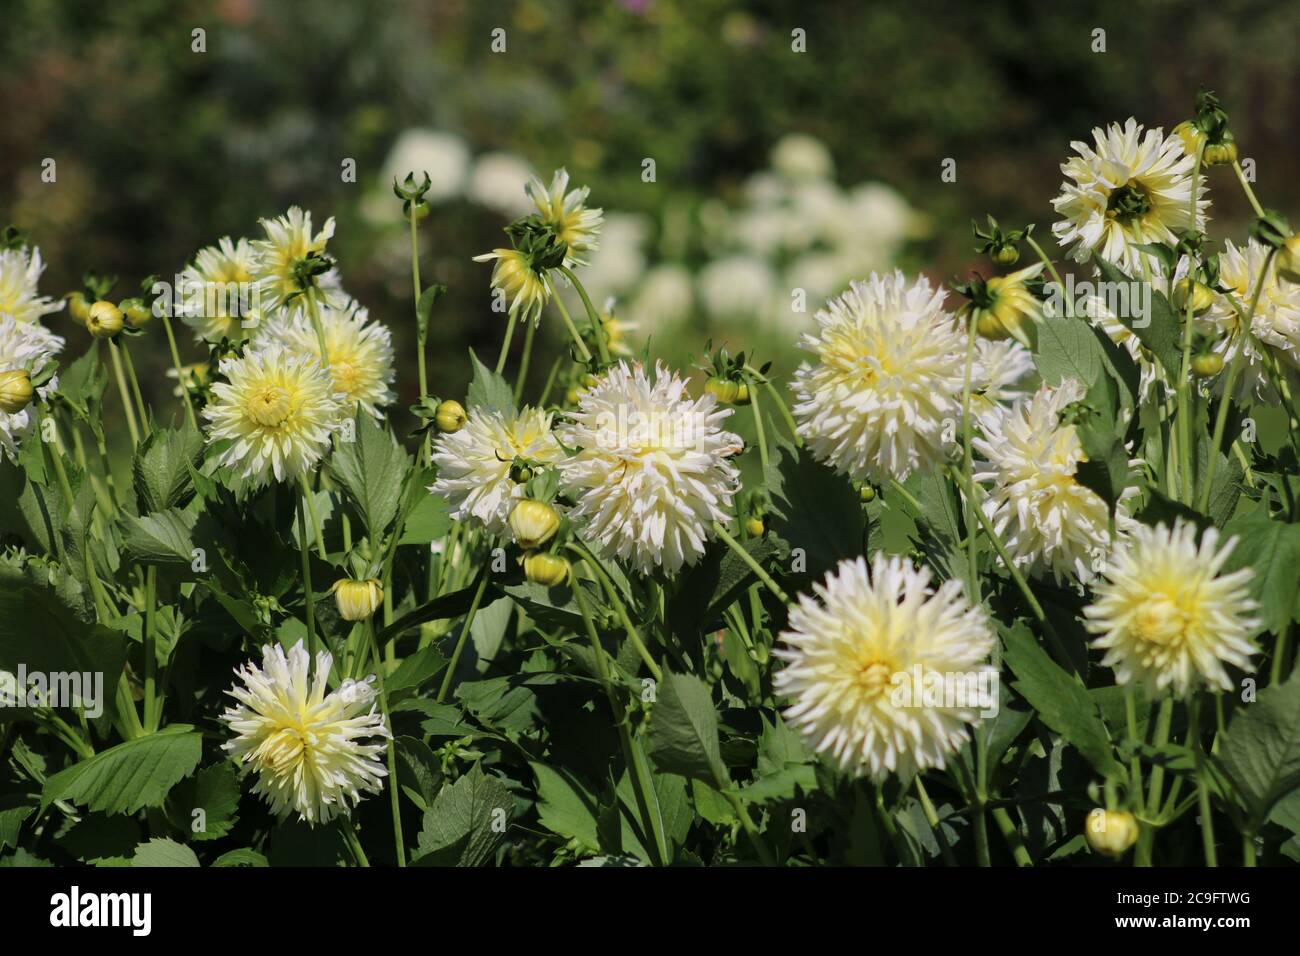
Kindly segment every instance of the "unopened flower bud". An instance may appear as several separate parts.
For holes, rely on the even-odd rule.
[[[16,414],[24,409],[30,402],[35,392],[28,372],[21,369],[16,370],[0,371],[0,411],[9,414]]]
[[[453,433],[458,431],[467,423],[467,416],[465,410],[461,404],[453,400],[445,400],[437,406],[434,422],[441,433]]]
[[[1191,363],[1191,371],[1196,377],[1207,378],[1216,375],[1223,369],[1224,361],[1221,354],[1213,352],[1205,352],[1193,356]]]
[[[1139,834],[1139,825],[1133,814],[1125,811],[1108,811],[1101,808],[1094,808],[1087,816],[1085,828],[1086,840],[1094,851],[1113,858],[1119,858],[1136,842]]]
[[[123,313],[126,325],[133,329],[140,329],[153,318],[153,313],[143,300],[139,298],[129,298],[119,303],[119,308]]]
[[[1275,268],[1277,275],[1288,282],[1300,284],[1300,233],[1286,239],[1276,257],[1275,262]]]
[[[67,295],[68,310],[71,317],[84,327],[89,316],[90,304],[81,292],[74,292]]]
[[[863,484],[859,490],[859,494],[860,500],[864,503],[869,503],[875,500],[877,494],[873,485],[869,484]]]
[[[713,376],[705,383],[705,391],[714,396],[721,404],[736,405],[743,405],[748,404],[750,400],[748,386],[745,381],[727,377]]]
[[[332,588],[339,614],[346,621],[358,621],[370,618],[383,601],[383,591],[378,580],[372,579],[362,581],[344,578],[336,581]]]
[[[1205,134],[1193,121],[1188,120],[1178,124],[1173,131],[1180,139],[1187,155],[1195,157],[1200,150],[1201,146],[1205,139]]]
[[[1214,292],[1207,286],[1201,282],[1185,278],[1176,283],[1173,293],[1173,302],[1177,310],[1181,313],[1187,310],[1190,289],[1191,306],[1193,315],[1200,316],[1209,310],[1214,305]]]
[[[1230,132],[1225,132],[1222,142],[1208,144],[1205,148],[1203,161],[1206,166],[1222,165],[1234,163],[1238,157],[1237,146]]]
[[[87,330],[96,338],[110,338],[118,334],[125,325],[125,317],[122,311],[114,304],[106,300],[101,300],[96,302],[90,307],[86,322]]]
[[[522,499],[515,506],[509,515],[509,524],[517,542],[524,550],[534,550],[549,541],[555,535],[560,523],[559,516],[553,507],[546,503],[530,499]]]
[[[761,537],[765,532],[765,525],[761,517],[757,516],[750,516],[745,523],[745,529],[749,536],[754,538]]]
[[[568,582],[571,571],[569,562],[558,555],[547,553],[533,553],[524,558],[524,570],[526,578],[532,582],[541,584],[547,587],[558,587]]]

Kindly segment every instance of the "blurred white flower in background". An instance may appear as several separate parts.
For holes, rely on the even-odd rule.
[[[792,179],[829,179],[833,174],[833,160],[826,146],[814,137],[804,134],[790,134],[778,142],[771,152],[771,166],[780,174]]]
[[[713,317],[751,319],[766,310],[775,287],[776,279],[771,268],[762,258],[750,255],[736,255],[709,263],[700,273],[698,279],[698,290],[701,301],[708,314]]]
[[[462,138],[452,133],[426,128],[413,128],[405,131],[397,139],[384,163],[381,182],[388,185],[393,179],[402,180],[412,171],[418,181],[427,172],[431,185],[424,199],[431,204],[458,197],[463,194],[471,160],[469,147]],[[390,193],[386,205],[393,210],[393,219],[399,215],[400,205],[393,202]]]
[[[534,177],[534,171],[526,161],[515,154],[507,152],[489,152],[480,156],[475,163],[468,182],[467,195],[470,200],[506,216],[513,218],[535,211],[533,202],[528,195],[525,188]]]

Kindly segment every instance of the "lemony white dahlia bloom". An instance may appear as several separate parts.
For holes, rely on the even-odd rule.
[[[1034,368],[1032,353],[1014,339],[991,340],[980,338],[976,340],[975,363],[972,372],[972,397],[979,400],[973,407],[976,411],[1001,402],[1010,402],[1022,396],[1024,392],[1019,386],[1027,379]]]
[[[382,408],[397,398],[391,387],[395,377],[390,330],[383,324],[369,321],[368,311],[353,300],[347,300],[340,308],[321,306],[319,314],[329,365],[328,369],[335,391],[342,393],[350,406],[360,405],[370,415],[382,418]],[[309,317],[301,314],[295,318],[271,325],[268,333],[292,351],[321,360],[320,338]]]
[[[1239,350],[1245,350],[1235,397],[1241,401],[1249,397],[1276,398],[1276,393],[1269,381],[1261,348],[1268,349],[1280,362],[1281,368],[1294,374],[1300,367],[1300,285],[1281,280],[1272,266],[1264,280],[1250,326],[1250,335],[1242,335],[1241,317],[1248,309],[1268,257],[1268,248],[1252,238],[1244,247],[1227,240],[1219,259],[1220,283],[1231,291],[1214,296],[1214,304],[1197,323],[1219,336],[1213,348],[1224,357],[1225,368]],[[1180,275],[1186,267],[1180,264]]]
[[[25,323],[8,314],[0,315],[0,372],[25,372],[30,376],[35,375],[63,348],[64,340],[36,322]],[[31,404],[11,414],[0,408],[0,448],[11,460],[16,458],[18,445],[30,431],[34,420]],[[45,400],[57,387],[57,376],[35,390],[35,397]]]
[[[604,372],[592,387],[583,391],[570,422],[557,429],[560,442],[577,453],[559,462],[561,487],[577,501],[570,514],[581,533],[603,556],[624,559],[644,574],[658,568],[671,575],[702,556],[714,521],[725,522],[739,486],[739,472],[729,459],[743,449],[742,439],[721,427],[733,410],[719,407],[713,394],[691,399],[686,380],[658,364],[651,378],[642,365],[621,362]]]
[[[495,248],[492,252],[473,257],[476,262],[496,261],[490,281],[493,289],[503,294],[508,302],[508,314],[511,320],[540,322],[541,311],[550,300],[552,289],[547,277],[536,269],[528,255],[513,248]]]
[[[237,702],[220,717],[236,736],[223,745],[245,772],[258,775],[254,792],[264,796],[277,816],[297,812],[307,824],[326,823],[340,815],[349,815],[364,793],[380,793],[386,772],[382,758],[390,732],[377,708],[372,676],[363,681],[344,680],[336,691],[327,691],[332,658],[327,652],[317,653],[313,675],[310,656],[300,640],[287,654],[278,644],[265,646],[261,668],[250,661],[234,671],[240,680],[227,692]]]
[[[306,311],[307,306],[304,291],[304,260],[324,256],[328,241],[334,234],[335,222],[331,216],[319,231],[313,232],[311,213],[294,205],[282,217],[260,220],[266,237],[251,243],[254,254],[254,271],[259,293],[258,305],[265,314],[271,314],[280,309],[286,309],[292,314]],[[315,276],[314,281],[319,293],[318,301],[329,305],[340,292],[337,271],[332,268]]]
[[[194,260],[181,273],[182,291],[179,317],[194,330],[196,340],[217,344],[224,338],[236,342],[252,337],[257,327],[255,314],[255,253],[248,239],[223,237],[216,246],[205,247],[195,254]]]
[[[815,362],[804,362],[792,378],[798,429],[815,457],[850,477],[878,482],[892,477],[903,480],[914,470],[941,462],[950,447],[955,429],[945,429],[945,420],[959,421],[965,372],[966,338],[951,314],[943,310],[944,291],[932,287],[924,276],[909,285],[901,270],[890,276],[872,275],[865,281],[853,281],[851,288],[816,314],[817,332],[804,335],[801,347],[815,356]]]
[[[21,248],[0,250],[0,315],[10,315],[19,323],[27,324],[37,322],[41,316],[61,310],[64,303],[39,294],[37,285],[44,268],[38,248]]]
[[[1177,243],[1174,230],[1203,229],[1209,201],[1205,196],[1204,176],[1198,177],[1196,222],[1189,221],[1194,158],[1187,155],[1177,134],[1164,135],[1161,128],[1146,130],[1131,117],[1123,126],[1117,123],[1093,130],[1094,146],[1076,140],[1070,145],[1079,154],[1060,166],[1068,180],[1062,184],[1062,194],[1053,201],[1054,210],[1065,218],[1051,227],[1056,238],[1077,262],[1086,262],[1094,254],[1121,267],[1132,277],[1142,276],[1141,251],[1134,246],[1145,243]],[[1154,258],[1147,265],[1156,267]]]
[[[512,414],[472,405],[466,424],[455,433],[441,433],[433,444],[432,461],[438,468],[438,476],[430,491],[447,499],[451,506],[451,517],[458,522],[476,517],[490,534],[504,534],[508,529],[507,520],[516,500],[525,496],[524,486],[511,478],[511,468],[516,459],[544,466],[557,462],[563,453],[552,432],[552,415],[545,411],[527,406]]]
[[[991,482],[993,486],[981,506],[1004,543],[1013,562],[1034,572],[1050,571],[1057,581],[1069,574],[1086,583],[1094,577],[1093,565],[1109,551],[1108,511],[1106,503],[1096,492],[1075,480],[1078,465],[1086,458],[1073,425],[1060,421],[1067,406],[1083,398],[1086,390],[1074,379],[1064,379],[1059,387],[1044,385],[1032,396],[1018,401],[1011,407],[999,406],[978,416],[980,432],[972,444],[984,460],[976,462],[975,482]],[[1122,501],[1116,511],[1116,529],[1123,532],[1132,522]]]
[[[790,608],[789,627],[774,654],[787,663],[774,679],[775,690],[791,699],[783,716],[820,752],[827,752],[842,768],[880,780],[891,773],[906,774],[917,769],[938,768],[968,740],[967,725],[979,722],[981,711],[996,705],[995,672],[987,661],[995,640],[986,612],[966,600],[956,579],[931,588],[929,570],[878,552],[869,568],[864,558],[844,562]]]
[[[332,434],[339,429],[347,413],[342,394],[335,391],[328,374],[313,357],[296,354],[277,344],[250,350],[242,356],[223,359],[218,369],[224,380],[212,385],[213,400],[201,412],[211,422],[209,441],[231,440],[231,444],[218,456],[218,464],[229,467],[256,484],[295,479],[311,470],[329,449]]]
[[[1150,694],[1172,691],[1181,696],[1202,684],[1224,692],[1234,689],[1224,664],[1251,671],[1251,655],[1259,651],[1250,636],[1262,623],[1249,615],[1258,606],[1249,596],[1250,567],[1225,574],[1221,572],[1237,542],[1234,537],[1220,547],[1217,529],[1208,528],[1197,543],[1197,526],[1177,520],[1173,526],[1136,526],[1110,558],[1104,578],[1093,586],[1094,602],[1084,609],[1087,629],[1097,636],[1092,646],[1106,651],[1102,664],[1114,668],[1118,685],[1142,684]]]
[[[587,264],[587,253],[596,249],[603,220],[603,211],[599,208],[589,208],[585,205],[590,189],[585,186],[569,191],[569,174],[562,168],[554,173],[549,187],[535,176],[525,188],[534,203],[542,220],[553,227],[557,236],[568,245],[563,264],[569,268]]]

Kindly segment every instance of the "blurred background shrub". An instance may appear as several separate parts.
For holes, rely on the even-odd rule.
[[[86,268],[122,276],[114,294],[125,297],[149,272],[172,276],[201,247],[224,235],[257,235],[257,220],[297,203],[340,222],[333,250],[349,291],[393,328],[400,356],[400,406],[416,398],[408,236],[388,184],[411,168],[429,170],[435,213],[422,225],[423,274],[452,288],[434,315],[430,360],[437,392],[459,395],[468,377],[465,347],[495,356],[503,320],[489,309],[488,266],[469,259],[505,242],[500,227],[524,208],[523,178],[565,165],[608,215],[603,248],[585,274],[599,305],[612,296],[629,345],[682,361],[712,338],[777,359],[776,374],[792,370],[797,329],[850,278],[897,264],[941,281],[987,264],[974,255],[969,220],[989,212],[1009,226],[1036,221],[1045,240],[1068,144],[1099,124],[1129,117],[1168,128],[1190,115],[1198,84],[1218,90],[1267,203],[1300,217],[1295,132],[1300,111],[1296,42],[1300,5],[1292,0],[1106,0],[1082,5],[1014,0],[974,3],[891,2],[806,4],[789,0],[581,0],[350,0],[116,0],[112,3],[5,0],[0,63],[0,219],[20,224],[50,263],[41,290],[56,296],[77,286]],[[1249,212],[1227,171],[1211,178],[1214,228],[1241,235]],[[167,350],[135,347],[146,388],[163,398]],[[532,364],[539,381],[563,344],[544,321],[549,353]],[[69,359],[85,347],[64,315],[49,324],[69,337]],[[57,161],[57,182],[41,181],[44,159]],[[941,163],[956,160],[956,183],[941,181]],[[795,28],[806,33],[806,53],[791,51]],[[805,289],[807,313],[796,312],[794,288]],[[205,30],[206,53],[193,51],[195,29]],[[505,52],[491,50],[497,28],[505,29]],[[356,162],[357,182],[344,182],[343,164]],[[644,160],[654,159],[655,182],[643,181]],[[1097,28],[1105,30],[1105,52],[1093,52]]]

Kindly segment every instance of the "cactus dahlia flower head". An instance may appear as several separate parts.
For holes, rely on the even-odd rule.
[[[986,612],[968,602],[957,579],[932,588],[929,568],[917,568],[903,558],[877,553],[869,569],[864,557],[844,562],[790,608],[789,626],[775,655],[787,663],[774,679],[776,690],[791,700],[783,715],[820,752],[827,752],[842,768],[880,780],[891,773],[906,774],[916,769],[939,768],[968,740],[967,725],[979,722],[981,711],[997,705],[993,668],[986,662],[995,640]]]

